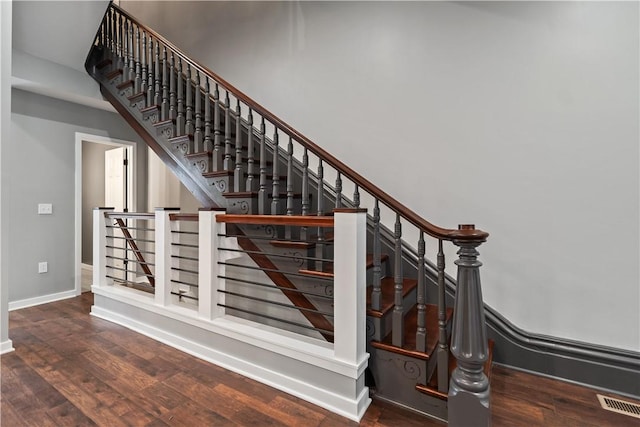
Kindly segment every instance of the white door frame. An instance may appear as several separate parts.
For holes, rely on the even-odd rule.
[[[135,182],[137,181],[136,160],[137,162],[137,146],[134,142],[77,132],[75,134],[75,250],[74,287],[76,295],[81,295],[82,244],[82,142],[88,142],[102,144],[117,147],[131,147],[131,158],[128,159],[128,193],[131,198],[130,211],[135,211],[137,204],[137,194]]]

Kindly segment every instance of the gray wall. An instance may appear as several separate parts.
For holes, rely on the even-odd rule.
[[[79,132],[137,142],[138,137],[118,115],[18,90],[12,90],[11,139],[2,142],[3,147],[2,212],[2,236],[10,251],[3,251],[3,269],[8,269],[9,295],[10,302],[74,289],[74,215],[75,133]],[[137,208],[146,209],[146,151],[141,144],[138,150],[137,179],[138,200],[143,202]],[[53,215],[37,215],[37,203],[53,203]],[[37,274],[38,261],[49,261],[49,273]]]
[[[471,222],[492,233],[487,244],[480,247],[485,301],[518,326],[531,332],[640,351],[639,202],[639,89],[638,2],[159,2],[155,4],[122,1],[123,6],[176,44],[423,217],[445,228]],[[446,254],[449,262],[456,258],[452,246]],[[438,245],[429,240],[429,252]]]
[[[93,209],[96,207],[104,206],[105,194],[105,152],[114,148],[100,143],[82,142],[82,263],[90,265],[93,265]]]

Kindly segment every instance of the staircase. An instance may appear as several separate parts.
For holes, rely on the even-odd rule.
[[[314,336],[332,342],[333,320],[325,314],[333,309],[318,294],[302,290],[315,289],[328,295],[332,290],[322,281],[333,276],[333,237],[319,220],[317,227],[280,225],[276,217],[303,218],[332,216],[334,211],[369,209],[367,224],[367,350],[370,354],[368,384],[375,397],[459,425],[488,423],[489,384],[492,344],[486,337],[476,248],[486,240],[488,234],[468,224],[455,229],[443,229],[424,220],[204,66],[186,57],[179,49],[112,3],[106,12],[84,67],[99,84],[103,95],[188,188],[205,208],[223,208],[229,216],[228,232],[237,236],[239,246],[305,317]],[[453,309],[451,288],[456,283],[445,274],[445,247],[448,243],[459,247],[457,290]],[[427,241],[436,249],[435,263],[425,259]],[[244,215],[252,220],[244,224],[234,215]],[[229,311],[242,317],[242,310],[228,306]],[[293,273],[285,268],[297,262]],[[271,229],[257,224],[272,224]]]

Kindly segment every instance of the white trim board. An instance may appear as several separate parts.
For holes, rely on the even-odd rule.
[[[8,306],[8,310],[11,311],[34,306],[44,304],[61,300],[75,297],[77,295],[75,289],[36,297],[10,302],[9,302]]]
[[[0,344],[0,354],[3,354],[11,352],[15,350],[15,349],[12,344],[12,340],[9,339],[1,343]]]
[[[333,358],[331,349],[315,348],[319,351],[306,352],[304,344],[299,344],[297,350],[284,344],[289,340],[285,334],[279,344],[268,338],[267,328],[250,327],[249,323],[223,318],[212,321],[200,320],[195,313],[189,314],[183,309],[156,306],[150,300],[147,304],[131,292],[127,298],[115,289],[98,289],[94,287],[95,300],[91,315],[116,323],[187,353],[288,393],[355,421],[360,421],[371,401],[368,394],[368,388],[364,386],[364,369],[367,365],[366,359],[355,366]],[[357,396],[353,393],[359,389]]]
[[[75,254],[74,283],[74,288],[77,296],[82,293],[81,283],[82,255],[82,142],[88,142],[102,144],[118,147],[131,147],[132,151],[132,155],[129,162],[131,174],[129,194],[131,195],[131,204],[130,210],[136,210],[131,208],[137,206],[137,198],[136,183],[138,178],[136,165],[137,161],[137,146],[135,142],[111,138],[102,136],[76,132],[75,135],[75,175],[74,179],[75,183],[75,213],[74,217],[75,227],[75,245],[74,250]]]

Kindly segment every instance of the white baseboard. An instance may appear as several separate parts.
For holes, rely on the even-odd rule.
[[[81,266],[82,269],[85,270],[89,271],[93,271],[93,266],[88,264],[82,263]]]
[[[76,289],[66,291],[47,295],[46,295],[10,302],[9,302],[8,306],[8,310],[11,311],[52,302],[70,298],[77,296]]]
[[[12,342],[11,340],[7,340],[5,341],[0,343],[0,354],[3,354],[11,352],[15,350],[12,344]]]

